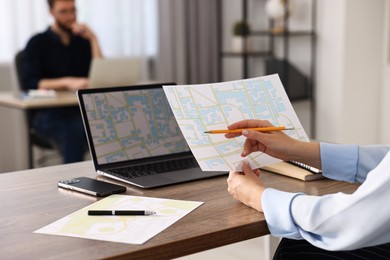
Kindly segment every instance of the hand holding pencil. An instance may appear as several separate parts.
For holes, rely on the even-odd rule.
[[[285,134],[282,130],[291,130],[291,128],[273,126],[268,120],[247,119],[249,120],[243,120],[232,124],[228,126],[228,130],[225,134],[225,138],[233,138],[242,135],[247,138],[245,141],[243,151],[241,155],[244,157],[254,152],[258,151],[266,153],[271,156],[284,160],[291,160],[289,157],[292,148],[297,141]]]

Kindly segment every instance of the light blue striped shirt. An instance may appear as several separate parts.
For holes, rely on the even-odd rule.
[[[290,193],[268,188],[264,192],[262,198],[262,205],[269,229],[272,235],[278,237],[285,237],[295,239],[304,239],[316,246],[328,250],[349,250],[386,243],[390,242],[390,209],[389,205],[390,197],[390,146],[378,145],[365,146],[351,145],[344,145],[320,143],[320,151],[324,176],[331,179],[352,182],[359,182],[364,183],[352,194],[336,193],[323,196],[312,196],[299,193]]]

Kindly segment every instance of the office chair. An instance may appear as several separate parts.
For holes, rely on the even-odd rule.
[[[59,151],[59,144],[53,139],[43,135],[39,134],[36,130],[33,125],[33,121],[36,111],[30,109],[26,109],[25,112],[26,123],[28,132],[27,138],[28,140],[28,146],[29,168],[34,168],[34,164],[33,147],[35,145],[43,149],[55,150]],[[15,64],[17,79],[18,86],[20,91],[23,91],[22,84],[22,75],[21,73],[23,56],[24,54],[23,50],[17,53],[14,60]],[[36,160],[40,163],[47,162],[48,156],[44,156]]]

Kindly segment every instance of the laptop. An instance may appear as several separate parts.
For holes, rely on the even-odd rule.
[[[143,188],[150,188],[219,176],[228,174],[225,172],[203,172],[189,148],[172,112],[163,90],[162,86],[171,84],[151,84],[143,85],[78,90],[77,94],[94,167],[98,174]]]
[[[89,73],[89,80],[90,88],[97,88],[117,86],[124,86],[133,85],[138,82],[139,82],[141,77],[140,73],[140,60],[136,58],[104,58],[100,59],[93,59],[91,65]]]

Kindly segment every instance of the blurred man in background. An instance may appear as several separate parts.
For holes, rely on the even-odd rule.
[[[77,23],[77,12],[74,0],[48,0],[49,8],[50,13],[54,19],[53,23],[47,30],[32,37],[29,41],[23,53],[22,64],[22,85],[23,89],[28,90],[32,89],[73,90],[83,89],[88,87],[88,76],[90,65],[92,58],[101,58],[102,55],[97,38],[90,28],[84,24]],[[83,160],[83,156],[87,144],[80,113],[78,107],[67,107],[65,108],[56,108],[39,110],[34,114],[33,123],[38,133],[50,137],[59,143],[64,163],[69,163]]]

